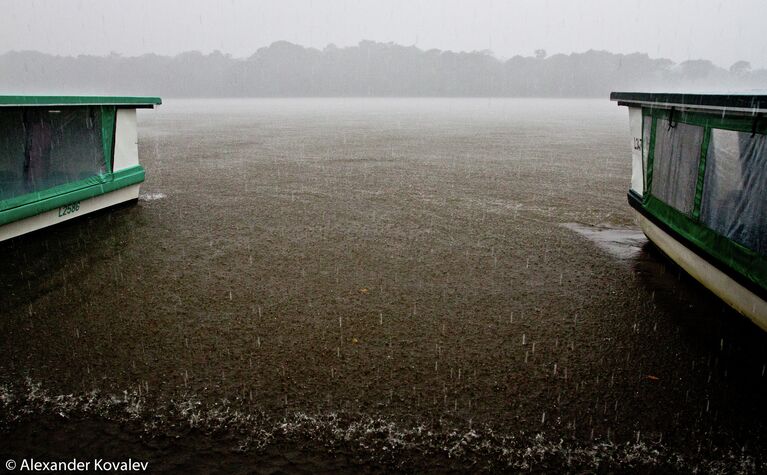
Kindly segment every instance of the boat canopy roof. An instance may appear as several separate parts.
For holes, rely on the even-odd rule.
[[[655,107],[660,108],[703,109],[703,110],[747,113],[753,115],[767,112],[767,94],[726,93],[722,94],[697,94],[673,93],[625,92],[612,92],[609,97],[613,101],[617,101],[619,105]]]
[[[24,96],[18,95],[0,95],[0,107],[19,107],[42,106],[46,107],[57,106],[101,106],[105,105],[114,106],[121,106],[133,108],[151,108],[162,103],[161,98],[157,97],[106,96],[48,96],[28,95]]]

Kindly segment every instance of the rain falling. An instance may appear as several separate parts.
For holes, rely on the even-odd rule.
[[[0,155],[0,452],[9,472],[39,462],[147,463],[148,471],[176,473],[287,472],[762,472],[766,471],[767,323],[765,308],[767,209],[758,198],[765,192],[767,51],[761,38],[765,8],[760,2],[724,3],[604,2],[574,6],[567,2],[308,2],[233,2],[11,3],[0,24]]]

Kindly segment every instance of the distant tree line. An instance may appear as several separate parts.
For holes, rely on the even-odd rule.
[[[767,69],[752,70],[748,62],[738,61],[726,70],[706,60],[692,60],[677,64],[667,59],[654,59],[645,54],[618,54],[592,50],[582,53],[547,55],[544,50],[536,50],[531,57],[516,56],[502,61],[487,51],[463,52],[424,50],[411,46],[363,41],[356,46],[339,48],[331,44],[321,50],[280,41],[258,50],[249,58],[235,58],[217,51],[207,55],[194,51],[171,57],[151,54],[128,58],[120,55],[61,57],[31,51],[11,52],[0,55],[0,94],[29,93],[47,94],[64,93],[163,95],[169,97],[390,96],[483,96],[544,97],[605,97],[611,90],[693,90],[728,89],[747,90],[767,87]]]

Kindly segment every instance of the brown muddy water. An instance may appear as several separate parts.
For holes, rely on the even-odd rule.
[[[767,336],[663,259],[637,230],[626,199],[630,162],[627,111],[605,100],[369,99],[170,100],[158,110],[139,112],[140,158],[148,173],[139,202],[72,221],[0,244],[0,456],[5,460],[148,460],[150,471],[201,473],[528,471],[758,472],[766,469]]]

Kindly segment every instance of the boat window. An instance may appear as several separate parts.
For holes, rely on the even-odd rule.
[[[708,148],[701,206],[701,221],[715,231],[763,255],[767,254],[767,201],[763,195],[767,187],[767,135],[717,129],[712,129],[710,143]]]
[[[24,159],[24,138],[23,118],[21,109],[12,109],[8,110],[0,110],[0,200],[12,197],[24,193],[21,178]]]
[[[702,141],[704,133],[703,127],[677,122],[671,124],[667,119],[658,119],[656,127],[654,152],[653,157],[652,194],[662,201],[676,209],[688,215],[692,214]]]
[[[99,109],[90,107],[75,107],[50,110],[39,106],[20,109],[0,110],[0,179],[0,200],[48,189],[52,187],[106,174]]]

